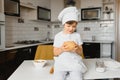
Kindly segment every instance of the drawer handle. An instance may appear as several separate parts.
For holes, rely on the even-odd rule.
[[[89,44],[84,44],[87,45],[91,45]]]

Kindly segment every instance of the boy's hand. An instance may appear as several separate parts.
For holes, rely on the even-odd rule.
[[[63,51],[71,52],[75,52],[78,48],[78,45],[73,41],[67,41],[65,42],[64,42],[61,48]]]

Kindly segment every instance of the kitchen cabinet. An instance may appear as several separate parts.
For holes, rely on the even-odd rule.
[[[83,45],[83,51],[85,58],[100,58],[100,43],[94,43],[84,42]]]
[[[23,62],[25,60],[33,60],[35,56],[36,48],[38,46],[33,46],[29,47],[17,49],[16,58],[15,60],[17,64],[21,64],[21,62]]]
[[[4,0],[0,0],[0,13],[4,13]]]
[[[103,16],[103,20],[113,20],[114,18],[114,9],[115,11],[114,4],[114,0],[103,0],[103,4],[102,2],[103,6],[103,14],[102,12]]]
[[[21,8],[22,12],[24,9],[25,12],[26,13],[21,13],[21,17],[23,17],[29,20],[39,20],[46,21],[50,21],[51,15],[51,10],[43,7],[37,6],[36,10],[35,8],[30,9],[32,8],[27,8],[25,9],[26,8]],[[32,15],[32,16],[31,17],[31,15]]]
[[[100,47],[101,45],[100,49],[101,47],[101,57],[106,58],[112,58],[112,43],[101,43]]]
[[[81,8],[89,8],[98,7],[102,7],[102,0],[81,0]]]
[[[24,48],[14,49],[1,52],[0,53],[0,80],[7,80],[9,76],[13,73],[24,60],[33,60],[34,58],[35,53],[36,51],[36,47],[38,46],[31,46],[33,47],[28,47]]]
[[[0,80],[7,80],[8,77],[16,70],[19,65],[15,63],[15,59],[17,51],[18,50],[10,50],[6,51],[0,52]]]
[[[36,9],[37,5],[36,7],[33,1],[34,0],[20,0],[20,6],[23,7],[32,9]]]
[[[53,22],[57,22],[58,20],[58,16],[60,12],[61,12],[64,7],[64,0],[51,0],[51,21]]]
[[[37,6],[45,7],[46,8],[50,9],[50,0],[20,0],[21,6],[28,8],[35,9],[33,8],[37,8]]]
[[[0,0],[0,23],[1,24],[1,22],[4,22],[5,21],[4,8],[4,0]],[[0,26],[1,26],[1,25],[0,25]]]
[[[18,0],[4,0],[4,11],[5,15],[14,16],[20,16],[20,1]]]
[[[50,9],[50,4],[49,6],[50,2],[49,4],[50,0],[20,0],[21,12],[21,17],[29,20],[36,20],[34,21],[38,20],[40,20],[42,19],[39,19],[39,15],[41,16],[42,15],[46,15],[44,14],[39,14],[38,12],[38,6],[41,7],[48,9]],[[31,17],[31,15],[32,15],[32,16]]]

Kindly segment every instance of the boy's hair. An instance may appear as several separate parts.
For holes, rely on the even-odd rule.
[[[67,21],[66,24],[71,24],[76,23],[77,24],[79,22],[72,20],[71,21]]]

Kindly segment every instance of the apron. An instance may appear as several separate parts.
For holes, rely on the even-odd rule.
[[[87,69],[87,68],[84,64],[82,60],[82,57],[75,53],[69,52],[65,52],[63,53],[57,57],[54,57],[55,62],[54,65],[54,69],[57,71],[80,71],[81,73],[85,73]]]

